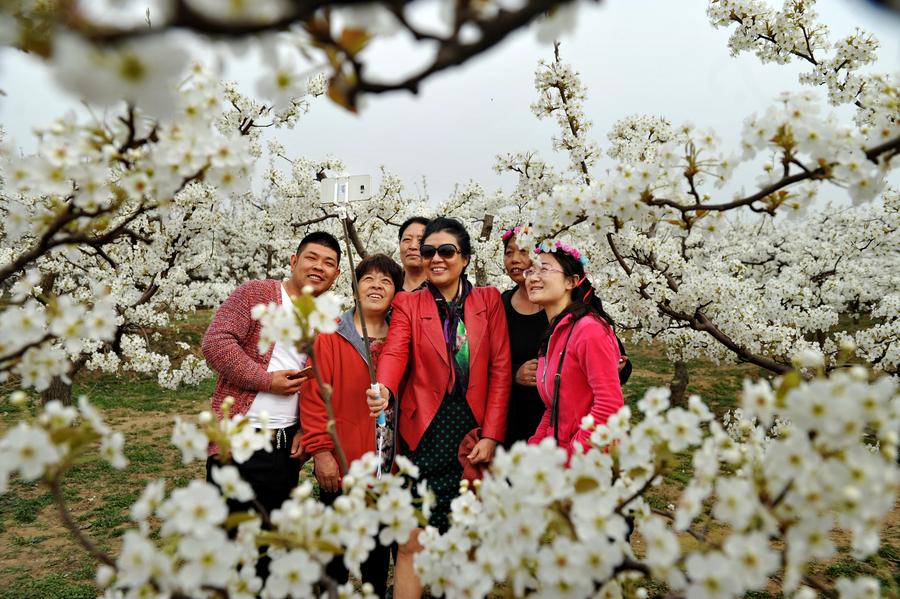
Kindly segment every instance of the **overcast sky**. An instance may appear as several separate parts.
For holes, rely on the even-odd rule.
[[[425,177],[431,199],[442,200],[458,185],[476,179],[489,191],[513,186],[513,177],[496,175],[491,168],[498,153],[537,149],[546,159],[552,156],[550,137],[557,131],[553,121],[538,121],[528,108],[535,99],[533,76],[538,58],[552,59],[552,47],[538,43],[532,29],[513,34],[503,45],[461,67],[427,80],[417,97],[404,92],[371,98],[359,116],[351,114],[326,100],[317,101],[294,129],[276,133],[291,155],[321,158],[330,154],[343,160],[350,174],[376,174],[380,164],[401,176],[411,197],[421,191],[421,179]],[[676,124],[686,121],[717,130],[726,148],[736,147],[743,119],[755,111],[763,111],[780,91],[799,89],[796,75],[806,69],[803,65],[762,65],[753,55],[730,56],[726,43],[730,30],[714,30],[707,22],[704,0],[607,0],[599,5],[581,5],[576,32],[562,39],[562,56],[579,71],[588,89],[587,116],[594,121],[593,137],[606,148],[606,133],[614,121],[633,112],[663,115]],[[33,149],[30,130],[46,123],[78,103],[55,85],[40,62],[14,50],[0,50],[0,86],[7,95],[0,98],[0,123],[24,150]],[[877,71],[900,71],[900,17],[870,8],[861,0],[821,0],[818,5],[822,20],[831,27],[833,39],[851,32],[857,25],[875,34],[882,43]],[[376,73],[409,72],[424,58],[400,40],[370,49]],[[226,75],[237,80],[248,93],[253,91],[255,65],[252,59],[231,65]],[[562,166],[568,160],[561,155],[552,161]]]

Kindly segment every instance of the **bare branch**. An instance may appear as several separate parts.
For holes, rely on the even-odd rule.
[[[74,521],[67,507],[58,478],[55,478],[49,482],[50,491],[64,525],[71,532],[75,538],[88,552],[93,558],[108,566],[115,567],[115,561],[108,555],[99,549],[93,541],[83,533],[81,529]]]

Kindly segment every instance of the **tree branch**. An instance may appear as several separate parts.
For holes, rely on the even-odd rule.
[[[85,535],[80,528],[74,521],[69,511],[62,493],[59,478],[54,478],[48,483],[52,497],[58,508],[59,514],[66,528],[72,533],[75,538],[88,552],[93,558],[108,566],[115,567],[115,561],[108,555],[99,549],[90,538]]]

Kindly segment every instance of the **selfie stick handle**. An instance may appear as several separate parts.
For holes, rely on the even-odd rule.
[[[383,409],[378,415],[376,421],[376,425],[380,427],[386,426],[386,417],[385,412]],[[380,386],[378,383],[374,383],[369,387],[377,393],[380,393]]]

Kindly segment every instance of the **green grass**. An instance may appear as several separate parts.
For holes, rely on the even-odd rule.
[[[97,499],[97,506],[77,518],[79,525],[89,524],[92,530],[92,535],[96,538],[108,538],[120,536],[124,530],[123,526],[130,521],[128,515],[130,506],[138,499],[140,492],[136,490],[128,492],[107,494]]]
[[[10,522],[20,524],[29,524],[35,522],[39,511],[52,504],[52,498],[48,492],[41,492],[37,490],[37,485],[30,483],[17,483],[12,486],[10,492],[0,497],[0,517],[6,525]]]
[[[93,405],[102,410],[109,410],[121,408],[144,412],[175,411],[186,403],[211,397],[214,385],[214,380],[206,381],[195,387],[187,387],[174,391],[161,389],[154,378],[139,378],[135,376],[116,377],[105,375],[88,379],[75,385],[73,389],[73,396],[87,395]]]
[[[87,599],[93,599],[98,595],[95,586],[91,583],[74,581],[71,576],[63,573],[51,573],[45,576],[37,578],[27,575],[18,577],[7,582],[0,590],[0,599]]]
[[[23,546],[34,545],[39,544],[54,537],[47,535],[39,535],[32,537],[24,537],[16,535],[13,535],[12,540],[13,545],[18,546]]]
[[[826,575],[831,579],[836,579],[842,577],[854,578],[863,572],[863,564],[856,560],[841,560],[829,566],[825,571]]]

